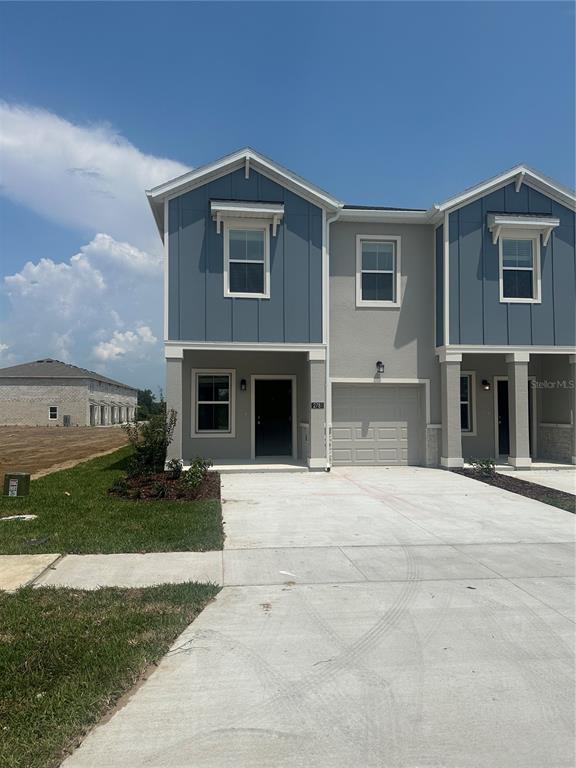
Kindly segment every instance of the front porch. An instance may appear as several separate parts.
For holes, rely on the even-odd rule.
[[[569,467],[576,463],[575,399],[576,355],[520,351],[496,353],[474,352],[455,352],[447,350],[440,354],[442,385],[442,442],[441,465],[447,468],[456,468],[475,459],[492,458],[497,466],[516,469]]]
[[[180,458],[188,465],[197,455],[212,460],[216,469],[223,472],[260,471],[304,471],[308,469],[325,469],[327,465],[325,416],[326,386],[325,350],[321,348],[287,348],[283,349],[181,348],[167,350],[167,407],[177,412],[178,418],[173,441],[168,450],[168,458]]]

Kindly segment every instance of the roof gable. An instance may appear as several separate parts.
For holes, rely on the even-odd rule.
[[[244,168],[247,176],[252,168],[316,205],[329,210],[338,210],[344,204],[324,190],[252,149],[247,147],[206,165],[197,168],[151,189],[146,192],[152,210],[162,237],[164,236],[164,202],[238,169]]]
[[[515,181],[518,191],[524,183],[572,210],[576,210],[576,196],[573,191],[561,185],[526,165],[520,164],[498,175],[467,189],[463,192],[439,204],[435,204],[431,210],[437,215],[461,207],[494,191]]]

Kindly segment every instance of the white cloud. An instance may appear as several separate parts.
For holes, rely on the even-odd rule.
[[[149,346],[156,344],[157,340],[148,326],[140,326],[134,331],[128,331],[124,332],[114,331],[112,338],[108,341],[101,342],[93,348],[94,357],[102,361],[115,360],[129,354],[140,356],[144,356]]]
[[[158,338],[162,338],[162,246],[144,190],[188,170],[178,162],[142,153],[107,125],[79,126],[46,111],[0,102],[0,193],[51,220],[91,234],[92,239],[73,254],[41,253],[12,275],[4,276],[2,290],[8,297],[8,313],[2,327],[0,353],[2,365],[50,356],[88,367],[98,365],[101,371],[136,384],[146,375],[146,386],[162,380],[163,362]]]
[[[106,232],[116,240],[129,242],[147,251],[159,248],[160,243],[145,195],[145,189],[184,173],[187,167],[175,161],[144,154],[107,125],[76,125],[48,111],[0,102],[0,150],[1,190],[4,195],[30,208],[48,219],[93,233]]]

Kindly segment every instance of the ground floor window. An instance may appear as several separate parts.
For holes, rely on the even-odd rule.
[[[57,420],[58,418],[58,407],[56,406],[50,406],[49,409],[49,420]]]
[[[203,372],[195,373],[195,434],[210,434],[231,435],[233,431],[233,372],[225,371]]]
[[[470,373],[461,374],[460,381],[460,402],[461,428],[462,432],[470,433],[474,430],[473,407],[473,375]]]

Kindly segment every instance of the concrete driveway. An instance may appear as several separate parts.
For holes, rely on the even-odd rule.
[[[179,639],[149,680],[113,718],[90,734],[66,764],[68,768],[166,766],[173,768],[350,768],[536,768],[574,767],[574,515],[444,471],[408,468],[361,468],[306,475],[227,475],[223,479],[227,544],[223,560],[223,581],[229,585]]]

